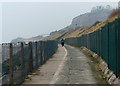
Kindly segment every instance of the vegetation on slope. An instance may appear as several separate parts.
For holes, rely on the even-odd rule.
[[[59,39],[62,38],[66,38],[64,39],[74,37],[79,37],[85,34],[88,34],[93,32],[99,29],[102,29],[100,28],[106,25],[104,24],[108,24],[106,23],[111,22],[118,18],[118,12],[119,14],[118,9],[113,9],[113,11],[109,14],[108,19],[107,19],[104,21],[96,21],[93,25],[88,27],[89,26],[83,26],[85,27],[75,29],[65,30],[66,29],[56,32],[58,31],[55,32],[51,35],[45,38],[45,40],[53,40],[59,38]],[[61,35],[65,34],[64,35],[64,36]]]
[[[82,35],[91,33],[99,29],[102,29],[100,28],[106,25],[104,24],[108,24],[106,23],[111,22],[118,18],[118,12],[119,14],[118,9],[114,9],[109,16],[107,20],[103,21],[96,21],[93,25],[89,27],[85,27],[73,30],[68,31],[66,35],[65,34],[64,38],[79,37],[82,36]]]

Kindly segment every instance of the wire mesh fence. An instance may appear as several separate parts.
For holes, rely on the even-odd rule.
[[[51,41],[40,41],[36,42],[22,43],[24,42],[20,43],[15,43],[17,44],[10,43],[2,44],[2,71],[1,75],[2,79],[2,83],[3,85],[6,84],[20,84],[24,81],[28,74],[30,74],[39,67],[47,61],[56,51],[58,46],[57,41],[53,40],[49,40]]]
[[[73,38],[69,38],[65,40],[65,43],[72,45],[82,47],[80,46],[84,46],[96,53],[103,58],[105,62],[107,62],[109,69],[110,69],[118,76],[120,76],[120,19],[117,19],[113,21],[114,22],[109,23],[102,27],[103,28],[89,34],[82,35],[81,37]]]

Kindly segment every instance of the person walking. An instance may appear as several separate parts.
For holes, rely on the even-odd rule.
[[[62,48],[64,45],[64,40],[62,38],[61,42]]]

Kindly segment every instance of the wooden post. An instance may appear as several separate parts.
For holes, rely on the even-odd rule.
[[[46,40],[44,43],[44,58],[45,58],[44,62],[46,62],[46,58],[47,60],[46,55]]]
[[[23,82],[25,78],[24,73],[24,46],[22,42],[21,44],[21,74],[22,82]]]
[[[33,69],[33,62],[32,49],[32,42],[29,42],[29,68],[28,66],[29,70],[30,75],[31,74]]]
[[[48,61],[48,46],[47,45],[48,41],[46,41],[45,45],[46,49],[45,47],[46,52],[45,50],[46,53],[46,57]]]
[[[42,53],[43,63],[44,65],[45,59],[45,48],[44,50],[45,46],[45,42],[43,40],[42,44],[43,42],[42,47]]]
[[[37,46],[37,42],[35,42],[35,52],[36,64],[36,68],[38,68],[38,55]]]
[[[13,47],[11,42],[10,44],[10,48],[9,46],[10,49],[9,54],[10,58],[9,63],[10,67],[9,65],[10,78],[10,83],[11,85],[14,84],[13,79]]]
[[[43,52],[42,54],[42,41],[40,41],[40,61],[42,66],[43,61],[42,56]]]
[[[47,55],[48,57],[47,53],[48,55],[47,44],[48,41],[46,41],[45,44],[45,53],[46,60],[47,62],[48,58]]]

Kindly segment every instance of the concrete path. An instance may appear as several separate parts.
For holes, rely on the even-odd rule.
[[[66,47],[68,53],[66,58],[67,58],[66,62],[64,64],[64,68],[63,66],[62,72],[60,72],[58,77],[59,77],[57,81],[56,80],[55,84],[62,84],[60,83],[65,84],[105,84],[105,80],[104,82],[103,79],[101,77],[99,70],[98,71],[96,67],[95,69],[95,64],[93,63],[92,62],[89,56],[84,53],[83,52],[83,51],[78,48],[77,48],[70,46],[66,45],[68,46],[64,46]]]
[[[56,78],[57,75],[58,77],[58,71],[62,70],[61,69],[61,63],[62,65],[65,60],[65,56],[66,58],[67,53],[66,49],[63,47],[59,47],[57,51],[52,58],[51,58],[43,65],[34,73],[31,75],[29,75],[29,78],[25,80],[26,81],[22,84],[47,84],[54,83],[54,82]]]
[[[96,70],[95,66],[91,61],[88,56],[84,53],[78,48],[77,48],[70,46],[67,45],[64,47],[59,46],[58,50],[54,56],[50,59],[41,67],[30,77],[31,78],[27,80],[22,84],[105,84],[105,83],[102,79],[98,70]]]

